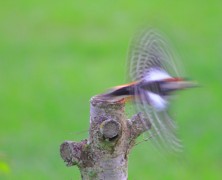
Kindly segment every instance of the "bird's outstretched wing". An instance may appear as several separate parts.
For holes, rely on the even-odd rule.
[[[128,60],[128,76],[131,81],[140,81],[147,80],[155,68],[156,71],[161,70],[172,76],[180,76],[177,67],[174,53],[172,51],[169,44],[165,40],[162,35],[152,28],[151,30],[143,32],[133,39],[129,54]],[[172,152],[177,152],[182,150],[182,146],[180,141],[177,137],[176,132],[176,125],[174,121],[170,118],[167,112],[167,108],[157,109],[150,103],[152,99],[150,98],[160,98],[156,100],[160,100],[162,97],[163,102],[169,102],[165,97],[157,96],[153,96],[139,86],[135,86],[135,97],[136,110],[143,113],[148,118],[151,123],[151,128],[148,132],[152,138],[151,139],[158,148],[166,150]],[[145,126],[148,122],[143,122]]]
[[[178,63],[176,55],[172,50],[172,48],[161,33],[154,29],[147,30],[145,29],[139,33],[133,38],[129,49],[128,60],[128,70],[127,74],[128,76],[131,81],[135,81],[143,79],[147,72],[153,67],[159,67],[167,71],[170,75],[175,76],[179,76],[181,69],[179,72],[178,67]]]

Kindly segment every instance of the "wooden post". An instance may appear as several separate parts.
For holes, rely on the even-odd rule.
[[[77,165],[80,170],[82,179],[85,180],[126,180],[128,176],[128,155],[130,151],[135,143],[136,138],[145,131],[150,128],[150,123],[146,124],[147,129],[141,121],[144,118],[141,113],[134,115],[129,121],[126,117],[124,113],[125,101],[124,99],[112,100],[114,101],[102,99],[101,96],[96,96],[91,99],[90,116],[90,121],[89,138],[80,142],[65,141],[60,147],[60,152],[62,159],[66,162],[67,166]],[[145,122],[150,122],[146,120]]]

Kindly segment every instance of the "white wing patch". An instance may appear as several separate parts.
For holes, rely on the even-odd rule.
[[[167,105],[168,105],[168,101],[159,95],[151,92],[148,92],[149,102],[151,106],[155,108],[155,110],[160,111],[164,111],[162,110],[166,109]]]
[[[167,72],[162,69],[152,68],[151,68],[147,74],[144,79],[147,81],[157,81],[165,79],[172,78]]]

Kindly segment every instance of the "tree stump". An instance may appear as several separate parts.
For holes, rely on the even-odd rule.
[[[125,99],[119,99],[113,100],[103,99],[100,95],[92,97],[90,103],[91,104],[90,111],[90,121],[89,138],[80,142],[65,141],[60,147],[60,152],[62,159],[66,162],[67,166],[77,165],[80,170],[82,179],[85,180],[126,180],[128,176],[128,155],[135,143],[136,138],[144,132],[148,130],[151,126],[148,120],[144,120],[143,114],[139,113],[135,115],[130,119],[127,119],[125,113]],[[147,121],[146,125],[142,124]]]

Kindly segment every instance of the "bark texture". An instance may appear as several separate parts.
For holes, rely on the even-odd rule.
[[[60,152],[62,159],[66,162],[67,166],[71,166],[76,165],[79,167],[81,174],[83,180],[126,180],[128,176],[128,155],[134,144],[137,137],[144,132],[148,130],[141,121],[143,117],[141,113],[134,115],[129,121],[126,117],[124,113],[125,101],[124,99],[108,100],[104,99],[100,96],[96,96],[91,99],[90,116],[90,121],[89,138],[80,142],[65,141],[60,147]],[[148,126],[150,129],[150,122]]]

